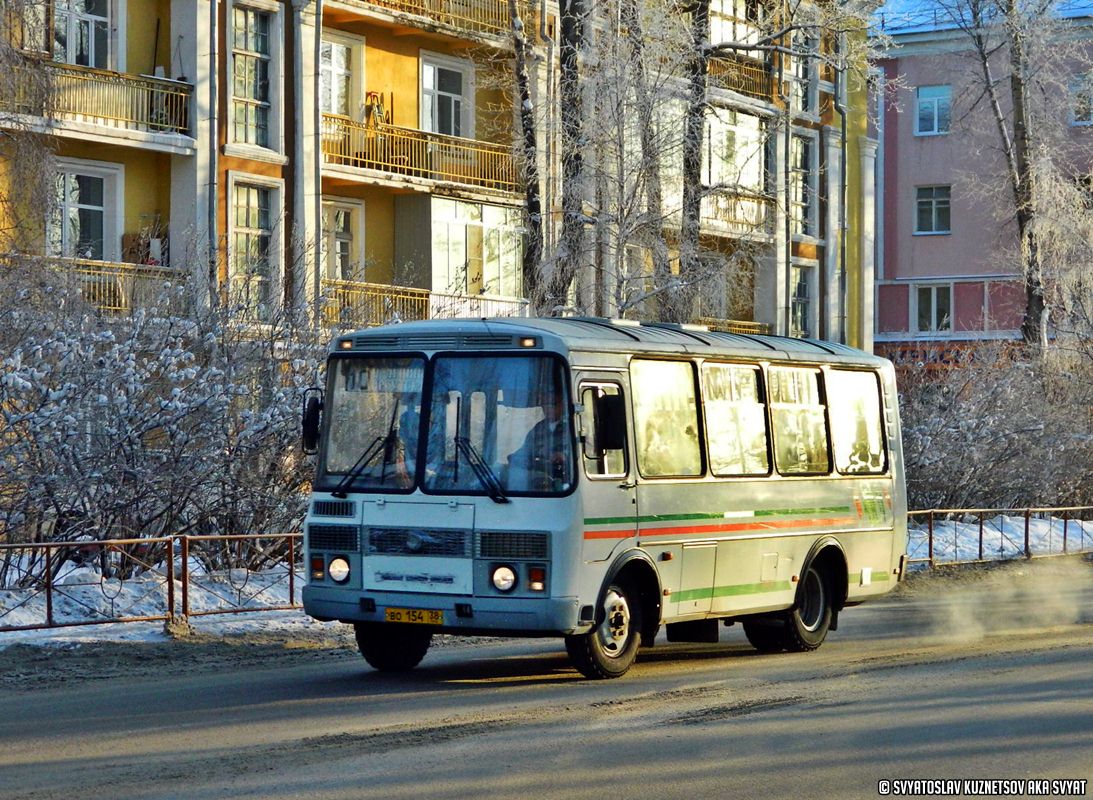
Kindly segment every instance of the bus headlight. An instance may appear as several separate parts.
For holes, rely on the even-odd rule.
[[[332,580],[338,583],[343,583],[348,580],[350,573],[350,566],[348,561],[343,557],[335,557],[330,560],[327,569],[327,573]]]
[[[514,570],[508,566],[503,565],[495,568],[492,574],[492,583],[500,592],[509,592],[515,587],[517,580]]]

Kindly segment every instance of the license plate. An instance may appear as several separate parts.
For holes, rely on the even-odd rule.
[[[386,608],[385,613],[385,621],[389,622],[440,625],[444,625],[444,612],[440,610],[431,610],[400,608]]]

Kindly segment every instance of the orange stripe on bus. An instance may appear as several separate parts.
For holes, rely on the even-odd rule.
[[[662,536],[773,530],[800,527],[814,527],[838,525],[853,525],[859,523],[858,519],[852,517],[837,518],[774,520],[758,523],[753,522],[741,523],[726,523],[706,525],[650,528],[597,531],[584,531],[584,538],[589,540],[598,539],[623,539],[635,536]]]

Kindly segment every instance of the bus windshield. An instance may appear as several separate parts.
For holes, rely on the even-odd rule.
[[[411,491],[419,485],[426,493],[488,495],[502,501],[507,494],[560,494],[572,490],[575,481],[571,405],[562,360],[544,355],[490,356],[439,356],[429,364],[421,357],[339,357],[331,360],[326,439],[319,482],[325,488],[351,488],[355,491]],[[430,397],[423,400],[425,385],[431,385]]]

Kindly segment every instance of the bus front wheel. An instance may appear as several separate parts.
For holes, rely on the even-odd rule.
[[[610,585],[605,593],[602,606],[602,621],[588,633],[567,636],[565,640],[567,652],[573,665],[586,677],[592,679],[617,678],[624,674],[634,662],[641,640],[641,608],[639,595],[629,584],[618,582]]]
[[[377,670],[394,672],[410,670],[418,665],[426,654],[431,642],[432,634],[412,627],[386,624],[358,623],[354,625],[357,644],[362,655],[368,664]]]

